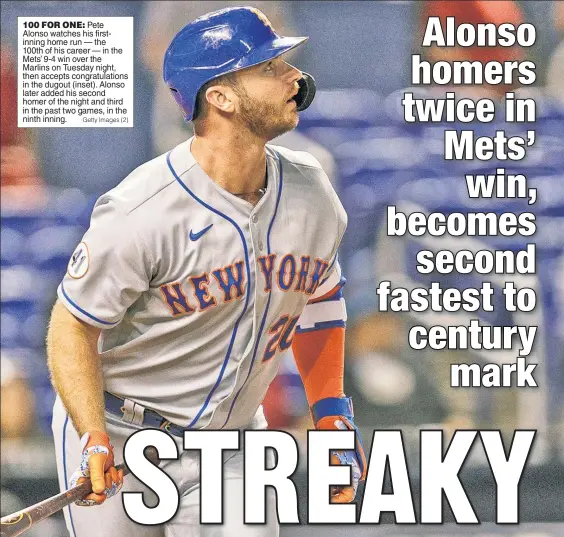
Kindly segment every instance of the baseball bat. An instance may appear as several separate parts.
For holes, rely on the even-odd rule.
[[[0,537],[15,537],[20,535],[32,526],[45,519],[92,492],[92,486],[91,482],[89,479],[67,490],[15,513],[5,516],[0,519]],[[148,449],[147,457],[154,463],[157,463],[157,457],[156,450]],[[130,473],[126,465],[123,463],[116,466],[117,471],[123,470],[124,476]]]

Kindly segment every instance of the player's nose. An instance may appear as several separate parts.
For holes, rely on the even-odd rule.
[[[291,65],[287,64],[288,66],[288,71],[286,74],[285,79],[288,85],[292,88],[289,90],[292,95],[299,90],[299,86],[298,82],[303,76],[301,71],[295,67]]]
[[[286,70],[285,77],[287,81],[288,79],[288,82],[293,84],[302,78],[302,71],[290,64],[285,62],[287,71]]]

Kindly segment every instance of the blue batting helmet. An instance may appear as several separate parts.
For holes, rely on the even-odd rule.
[[[198,92],[205,83],[219,76],[253,66],[277,57],[307,41],[308,37],[284,37],[278,35],[265,15],[254,7],[234,7],[213,12],[199,18],[188,24],[174,37],[165,54],[163,69],[163,78],[183,112],[187,121],[193,119]],[[311,104],[315,91],[315,84],[312,77],[304,72],[304,77],[300,82],[300,93],[297,97],[298,110],[302,110]]]

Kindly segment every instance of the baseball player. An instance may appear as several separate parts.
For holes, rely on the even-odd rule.
[[[337,250],[346,227],[346,213],[319,163],[310,154],[268,145],[269,140],[297,126],[299,112],[309,106],[315,92],[313,78],[285,62],[281,55],[308,40],[304,37],[280,37],[262,12],[241,6],[213,12],[188,24],[173,39],[164,57],[164,79],[187,121],[193,121],[195,136],[137,169],[95,203],[89,229],[72,255],[53,310],[48,333],[48,360],[57,396],[53,420],[60,485],[65,489],[90,475],[94,492],[70,509],[64,515],[71,536],[271,536],[279,534],[274,495],[269,496],[266,526],[243,524],[243,455],[229,452],[224,461],[225,493],[224,525],[217,527],[199,525],[199,455],[181,449],[184,429],[266,429],[261,402],[276,373],[281,353],[292,347],[309,402],[316,429],[355,429],[351,401],[343,393],[344,331],[346,316]],[[178,512],[167,524],[143,527],[128,519],[121,501],[108,499],[120,490],[142,491],[149,506],[152,494],[133,478],[124,480],[116,470],[127,438],[140,428],[164,428],[179,444],[180,459],[161,461],[161,468],[175,481],[181,497]],[[352,466],[352,484],[332,489],[334,502],[351,502],[366,467],[359,437],[355,451],[331,453],[334,463]]]

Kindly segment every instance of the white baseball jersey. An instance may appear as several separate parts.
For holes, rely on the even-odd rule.
[[[322,303],[304,307],[312,297],[320,296],[340,283],[341,277],[336,252],[346,227],[346,214],[325,173],[312,155],[276,146],[266,145],[268,189],[256,207],[221,188],[205,174],[190,152],[191,139],[136,169],[121,184],[98,199],[92,214],[91,225],[71,257],[67,273],[57,291],[61,302],[79,319],[103,329],[98,344],[107,391],[154,410],[181,427],[240,428],[251,423],[278,368],[279,356],[290,347],[295,329],[309,330],[344,323],[340,303]],[[315,326],[317,316],[312,308],[324,308],[323,326]]]

